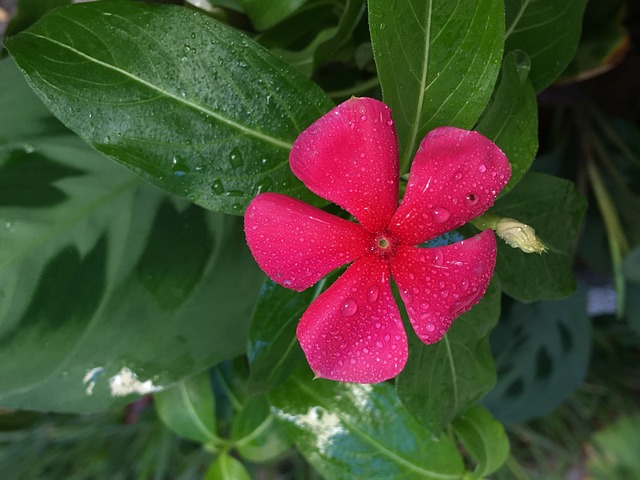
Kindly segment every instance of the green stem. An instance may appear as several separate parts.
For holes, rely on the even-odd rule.
[[[515,480],[530,480],[529,476],[522,466],[520,465],[512,454],[510,454],[507,459],[505,464],[508,469],[512,473]]]
[[[622,228],[613,202],[606,188],[599,172],[592,158],[588,156],[586,164],[587,174],[591,183],[596,200],[604,222],[609,246],[613,269],[615,287],[617,295],[617,314],[619,317],[623,315],[625,300],[625,284],[622,269],[622,257],[629,251],[628,242]]]
[[[475,227],[480,230],[495,229],[497,224],[502,218],[489,210],[483,214],[471,220],[470,223]]]

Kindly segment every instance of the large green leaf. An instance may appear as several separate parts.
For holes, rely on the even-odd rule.
[[[489,348],[488,337],[489,332],[497,323],[500,312],[500,289],[494,280],[481,301],[471,310],[454,321],[450,330],[440,342],[432,345],[424,345],[412,334],[409,359],[402,373],[398,376],[396,384],[398,395],[408,410],[430,430],[438,431],[450,423],[456,416],[465,411],[494,385],[496,377],[494,362]]]
[[[578,192],[574,184],[566,180],[539,173],[531,172],[525,176],[511,192],[495,204],[494,210],[498,215],[515,219],[533,227],[540,238],[549,248],[548,252],[541,254],[526,254],[519,250],[512,248],[502,241],[498,240],[498,256],[496,270],[501,282],[502,289],[511,296],[525,302],[543,299],[558,299],[571,294],[575,289],[575,280],[573,276],[573,255],[586,204],[584,197]]]
[[[582,384],[588,365],[591,341],[591,329],[586,307],[586,288],[579,288],[573,296],[559,301],[524,304],[515,301],[507,308],[499,324],[492,334],[491,340],[498,370],[497,386],[482,400],[500,420],[507,422],[521,422],[537,416],[546,415],[559,405],[566,397]]]
[[[510,191],[528,170],[535,156],[538,146],[538,125],[537,104],[535,92],[528,78],[530,67],[530,61],[524,52],[510,52],[504,59],[500,80],[493,97],[482,117],[476,126],[476,130],[493,140],[502,150],[509,159],[512,170],[511,178],[502,193]]]
[[[503,49],[504,9],[502,0],[479,0],[471,2],[466,0],[369,0],[369,19],[373,49],[385,102],[392,108],[400,145],[402,172],[406,171],[421,139],[434,127],[445,125],[471,128],[479,117],[489,99],[500,68]]]
[[[6,45],[33,87],[56,116],[98,150],[123,164],[163,189],[211,209],[240,215],[249,201],[260,191],[276,191],[317,203],[323,202],[310,193],[289,169],[288,155],[292,142],[301,131],[331,107],[331,103],[319,88],[282,61],[238,32],[199,13],[181,7],[150,5],[138,2],[107,1],[60,8],[46,15],[30,28],[7,41]]]
[[[553,82],[563,71],[572,59],[577,47],[580,36],[583,15],[587,0],[566,0],[562,1],[552,0],[505,0],[506,21],[505,46],[505,51],[520,50],[525,51],[531,59],[532,65],[530,78],[536,90],[540,91]]]
[[[9,112],[0,104],[0,124],[9,124],[12,114],[26,121],[16,132],[22,141],[0,145],[0,184],[5,176],[20,172],[22,191],[0,207],[0,406],[63,411],[96,411],[127,400],[119,396],[131,392],[145,393],[176,381],[245,350],[252,302],[263,279],[245,246],[240,219],[213,213],[170,198],[126,170],[103,158],[74,136],[67,134],[36,138],[26,132],[32,124],[20,110]],[[13,95],[31,106],[33,93],[24,82],[11,85]],[[0,78],[14,65],[6,60],[0,64]],[[43,118],[35,107],[33,117],[37,122]]]
[[[462,462],[454,442],[446,435],[436,435],[420,427],[402,405],[391,385],[384,383],[367,385],[333,382],[320,379],[312,381],[312,373],[307,369],[294,376],[271,393],[274,411],[304,456],[325,478],[334,480],[364,478],[371,480],[404,479],[461,479],[464,471]]]

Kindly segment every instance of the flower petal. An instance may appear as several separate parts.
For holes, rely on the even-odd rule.
[[[297,329],[297,336],[313,371],[318,377],[347,382],[372,383],[383,381],[396,376],[405,365],[408,353],[407,339],[397,306],[391,292],[389,278],[389,267],[386,261],[371,254],[354,262],[336,282],[313,302],[304,314]]]
[[[301,291],[311,286],[333,269],[350,262],[366,253],[370,247],[370,234],[357,224],[344,220],[305,203],[277,193],[265,193],[257,196],[248,207],[245,216],[245,233],[248,245],[257,263],[268,276],[277,283],[288,288]]]
[[[293,145],[290,155],[290,163],[293,173],[314,193],[341,206],[355,216],[364,227],[373,232],[380,231],[387,226],[395,211],[398,199],[398,150],[396,133],[389,108],[382,102],[368,98],[353,98],[337,106],[302,132]]]
[[[496,241],[492,230],[486,230],[476,236],[447,246],[432,248],[420,248],[408,246],[400,246],[391,261],[391,269],[394,280],[398,286],[410,320],[417,335],[424,343],[429,344],[439,341],[449,328],[454,319],[468,310],[480,300],[489,285],[496,261]]]
[[[422,141],[413,163],[405,195],[391,222],[390,231],[406,243],[415,245],[454,229],[486,211],[493,204],[498,193],[507,183],[511,174],[511,168],[508,160],[502,151],[491,141],[479,133],[451,127],[441,127],[430,132]]]

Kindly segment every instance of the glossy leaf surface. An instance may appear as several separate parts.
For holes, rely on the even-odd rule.
[[[556,299],[565,297],[575,291],[575,281],[572,270],[574,249],[586,206],[585,200],[573,183],[556,177],[532,172],[525,176],[509,194],[496,202],[494,212],[503,217],[513,218],[534,228],[538,236],[549,249],[545,254],[526,254],[509,246],[502,241],[498,241],[498,256],[496,269],[503,291],[514,298],[526,302],[542,299]]]
[[[492,349],[497,359],[498,379],[496,386],[482,401],[500,420],[509,423],[522,422],[538,416],[546,415],[554,409],[571,393],[582,384],[588,365],[591,341],[591,328],[586,309],[586,290],[580,287],[575,294],[560,301],[526,304],[514,302],[506,309],[503,319],[493,332],[491,339]]]
[[[289,150],[298,133],[331,107],[331,103],[318,87],[280,60],[239,33],[199,13],[176,7],[152,5],[135,2],[100,2],[72,6],[49,13],[28,30],[13,37],[7,46],[31,84],[55,115],[96,149],[121,163],[163,189],[213,210],[241,214],[249,200],[262,191],[272,190],[317,203],[324,203],[309,192],[291,173],[288,163]],[[140,42],[141,35],[149,41]]]
[[[205,476],[205,480],[251,480],[250,475],[242,463],[230,455],[228,452],[224,451],[218,457],[208,470]]]
[[[422,138],[433,128],[444,125],[470,129],[480,115],[489,99],[500,68],[502,55],[504,24],[502,0],[480,0],[473,2],[462,0],[408,0],[404,1],[370,0],[368,4],[372,44],[384,100],[392,109],[398,133],[401,156],[401,174],[406,172]]]
[[[412,335],[410,342],[410,354],[406,367],[397,379],[396,386],[399,397],[405,406],[423,425],[432,430],[438,431],[446,426],[458,415],[465,411],[493,386],[496,378],[494,361],[489,348],[488,339],[489,332],[496,324],[500,311],[500,290],[494,279],[490,285],[483,299],[468,312],[454,321],[452,327],[440,342],[432,345],[424,345]]]
[[[154,395],[154,404],[159,415],[165,425],[178,435],[196,442],[215,444],[219,441],[216,430],[215,404],[209,372],[208,370],[182,381],[166,390]]]
[[[528,78],[530,67],[530,61],[524,52],[512,52],[505,57],[498,86],[492,98],[475,129],[495,142],[506,155],[511,165],[511,178],[501,194],[503,195],[516,185],[528,170],[534,159],[538,146],[538,126],[537,103],[535,92]]]
[[[530,76],[531,81],[536,91],[542,90],[554,81],[564,70],[574,55],[580,36],[583,15],[587,0],[568,0],[560,2],[553,0],[505,0],[506,21],[505,42],[505,51],[522,50],[527,53],[531,60],[532,66]]]
[[[237,0],[243,6],[257,30],[264,30],[276,24],[284,19],[304,4],[307,0],[271,0],[267,1],[261,0]]]
[[[20,172],[21,190],[0,208],[0,404],[7,407],[82,412],[101,410],[128,400],[118,395],[150,392],[245,350],[251,304],[243,300],[256,294],[262,278],[242,240],[242,227],[238,219],[208,212],[168,197],[93,151],[71,134],[58,134],[47,137],[29,131],[34,120],[49,123],[33,101],[33,94],[24,82],[13,88],[14,95],[31,109],[33,122],[26,113],[0,108],[0,123],[10,125],[14,115],[26,121],[13,127],[18,141],[0,145],[0,178]],[[8,60],[0,63],[1,76],[14,66]]]
[[[325,380],[312,380],[311,372],[305,369],[301,374],[292,377],[271,395],[275,413],[303,455],[324,477],[339,480],[343,479],[364,478],[375,480],[394,478],[419,479],[459,479],[464,471],[461,459],[453,441],[448,436],[437,436],[419,426],[401,404],[392,386],[386,383],[364,385],[333,382]]]

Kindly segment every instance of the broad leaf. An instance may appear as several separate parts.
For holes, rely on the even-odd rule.
[[[96,149],[121,163],[163,189],[210,209],[240,215],[249,201],[260,191],[276,191],[321,204],[293,175],[288,166],[288,155],[292,142],[301,131],[330,108],[331,103],[319,88],[276,57],[238,32],[199,13],[180,7],[152,5],[136,2],[105,2],[74,5],[48,13],[29,29],[13,37],[6,45],[33,87],[55,115]]]
[[[498,86],[492,99],[475,129],[494,141],[502,150],[510,161],[512,169],[512,175],[502,194],[510,191],[528,170],[535,156],[538,146],[538,127],[537,104],[535,92],[528,78],[530,62],[527,56],[522,52],[512,52],[505,57]]]
[[[337,480],[345,479],[364,478],[371,480],[385,480],[393,478],[416,479],[460,479],[464,471],[461,459],[453,441],[446,435],[438,436],[420,427],[399,401],[392,386],[386,383],[368,385],[333,382],[320,379],[312,381],[312,373],[306,368],[297,376],[293,376],[271,395],[274,411],[303,455],[324,477]]]
[[[48,137],[29,136],[28,129],[38,121],[49,123],[36,106],[31,91],[23,81],[11,85],[16,107],[10,112],[0,103],[0,123],[11,126],[11,116],[24,119],[24,124],[12,127],[20,142],[0,144],[0,184],[12,185],[14,195],[4,197],[0,211],[0,388],[0,406],[65,411],[97,411],[127,400],[118,395],[149,392],[186,377],[219,361],[245,351],[252,300],[263,279],[244,244],[242,228],[238,219],[207,212],[185,202],[173,200],[98,154],[74,136],[65,134]],[[12,62],[0,62],[0,78],[6,78]],[[27,112],[19,111],[20,104],[27,106]]]
[[[482,479],[499,469],[505,462],[509,453],[509,440],[502,425],[493,418],[491,414],[482,407],[476,405],[459,417],[453,423],[453,428],[456,436],[477,465],[476,469],[470,474],[469,479]]]
[[[177,434],[181,436],[197,442],[210,444],[214,446],[220,442],[216,430],[215,404],[209,372],[205,371],[154,395],[154,404],[159,415],[164,424]]]
[[[527,302],[542,299],[558,299],[571,294],[575,289],[575,280],[573,276],[573,255],[577,238],[586,206],[586,202],[573,183],[553,176],[533,172],[526,175],[510,193],[496,202],[494,210],[498,215],[515,219],[533,227],[539,237],[549,249],[545,254],[526,254],[498,240],[498,256],[496,268],[503,291],[516,299]]]
[[[588,365],[591,341],[591,328],[586,309],[586,289],[580,288],[572,297],[558,301],[527,304],[512,302],[491,337],[492,348],[496,357],[498,380],[496,386],[482,401],[501,421],[513,423],[525,421],[534,417],[545,415],[554,409],[571,393],[582,384]]]
[[[450,330],[440,342],[432,345],[425,345],[411,334],[410,353],[406,367],[398,377],[396,383],[399,398],[408,410],[424,425],[431,430],[439,431],[451,422],[456,416],[465,411],[494,385],[496,376],[494,362],[489,348],[488,337],[489,331],[496,325],[500,312],[500,291],[497,282],[493,281],[483,299],[471,310],[454,321]]]
[[[536,91],[540,91],[549,85],[562,73],[573,57],[580,37],[583,15],[587,0],[567,0],[560,2],[556,0],[505,0],[506,21],[505,46],[505,51],[522,50],[527,53],[531,60],[532,66],[530,76],[531,81]]]
[[[404,0],[400,1],[369,0],[369,21],[373,48],[384,99],[393,111],[401,152],[401,171],[407,171],[414,153],[425,134],[437,126],[448,125],[471,129],[482,112],[491,95],[500,67],[503,49],[504,9],[503,0],[479,0],[472,2],[464,0]]]

